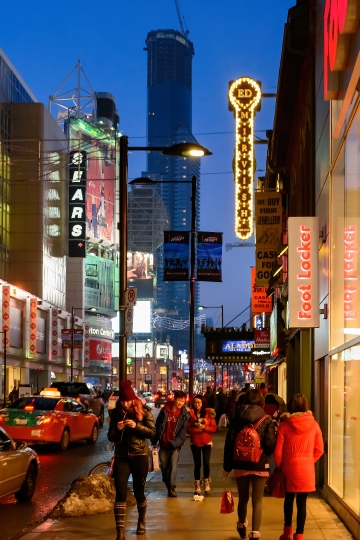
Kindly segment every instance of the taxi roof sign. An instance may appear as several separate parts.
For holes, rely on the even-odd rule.
[[[40,396],[45,397],[61,397],[61,392],[54,388],[45,388],[40,392]]]

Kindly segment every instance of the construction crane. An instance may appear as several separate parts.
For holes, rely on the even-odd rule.
[[[181,32],[184,37],[187,37],[189,33],[189,30],[187,29],[185,20],[181,13],[179,5],[178,0],[174,0],[176,8],[180,26]],[[186,27],[186,31],[185,29]]]

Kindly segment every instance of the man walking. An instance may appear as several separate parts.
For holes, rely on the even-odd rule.
[[[185,406],[185,393],[177,389],[174,393],[174,401],[168,401],[161,410],[156,421],[156,433],[151,442],[154,446],[159,440],[160,446],[159,457],[163,480],[168,490],[168,497],[177,497],[176,488],[177,465],[181,448],[186,439],[187,426],[189,418],[189,414]]]

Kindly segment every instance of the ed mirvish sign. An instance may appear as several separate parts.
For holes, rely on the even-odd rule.
[[[254,166],[254,122],[255,112],[260,103],[261,95],[260,85],[252,79],[247,77],[242,77],[231,83],[229,91],[229,108],[234,110],[236,122],[236,140],[234,161],[235,197],[235,233],[237,237],[243,240],[250,238],[253,232],[253,188]]]

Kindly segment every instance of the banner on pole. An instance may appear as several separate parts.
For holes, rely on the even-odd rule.
[[[221,267],[222,265],[222,233],[206,232],[198,232],[197,237],[197,281],[207,281],[222,282],[222,277]]]
[[[272,269],[277,261],[277,248],[282,238],[282,195],[274,191],[256,192],[255,199],[256,233],[256,287],[267,287],[269,279],[272,277]]]
[[[184,281],[189,279],[189,232],[175,231],[164,231],[164,244],[163,248],[164,258],[164,272],[163,281]]]

